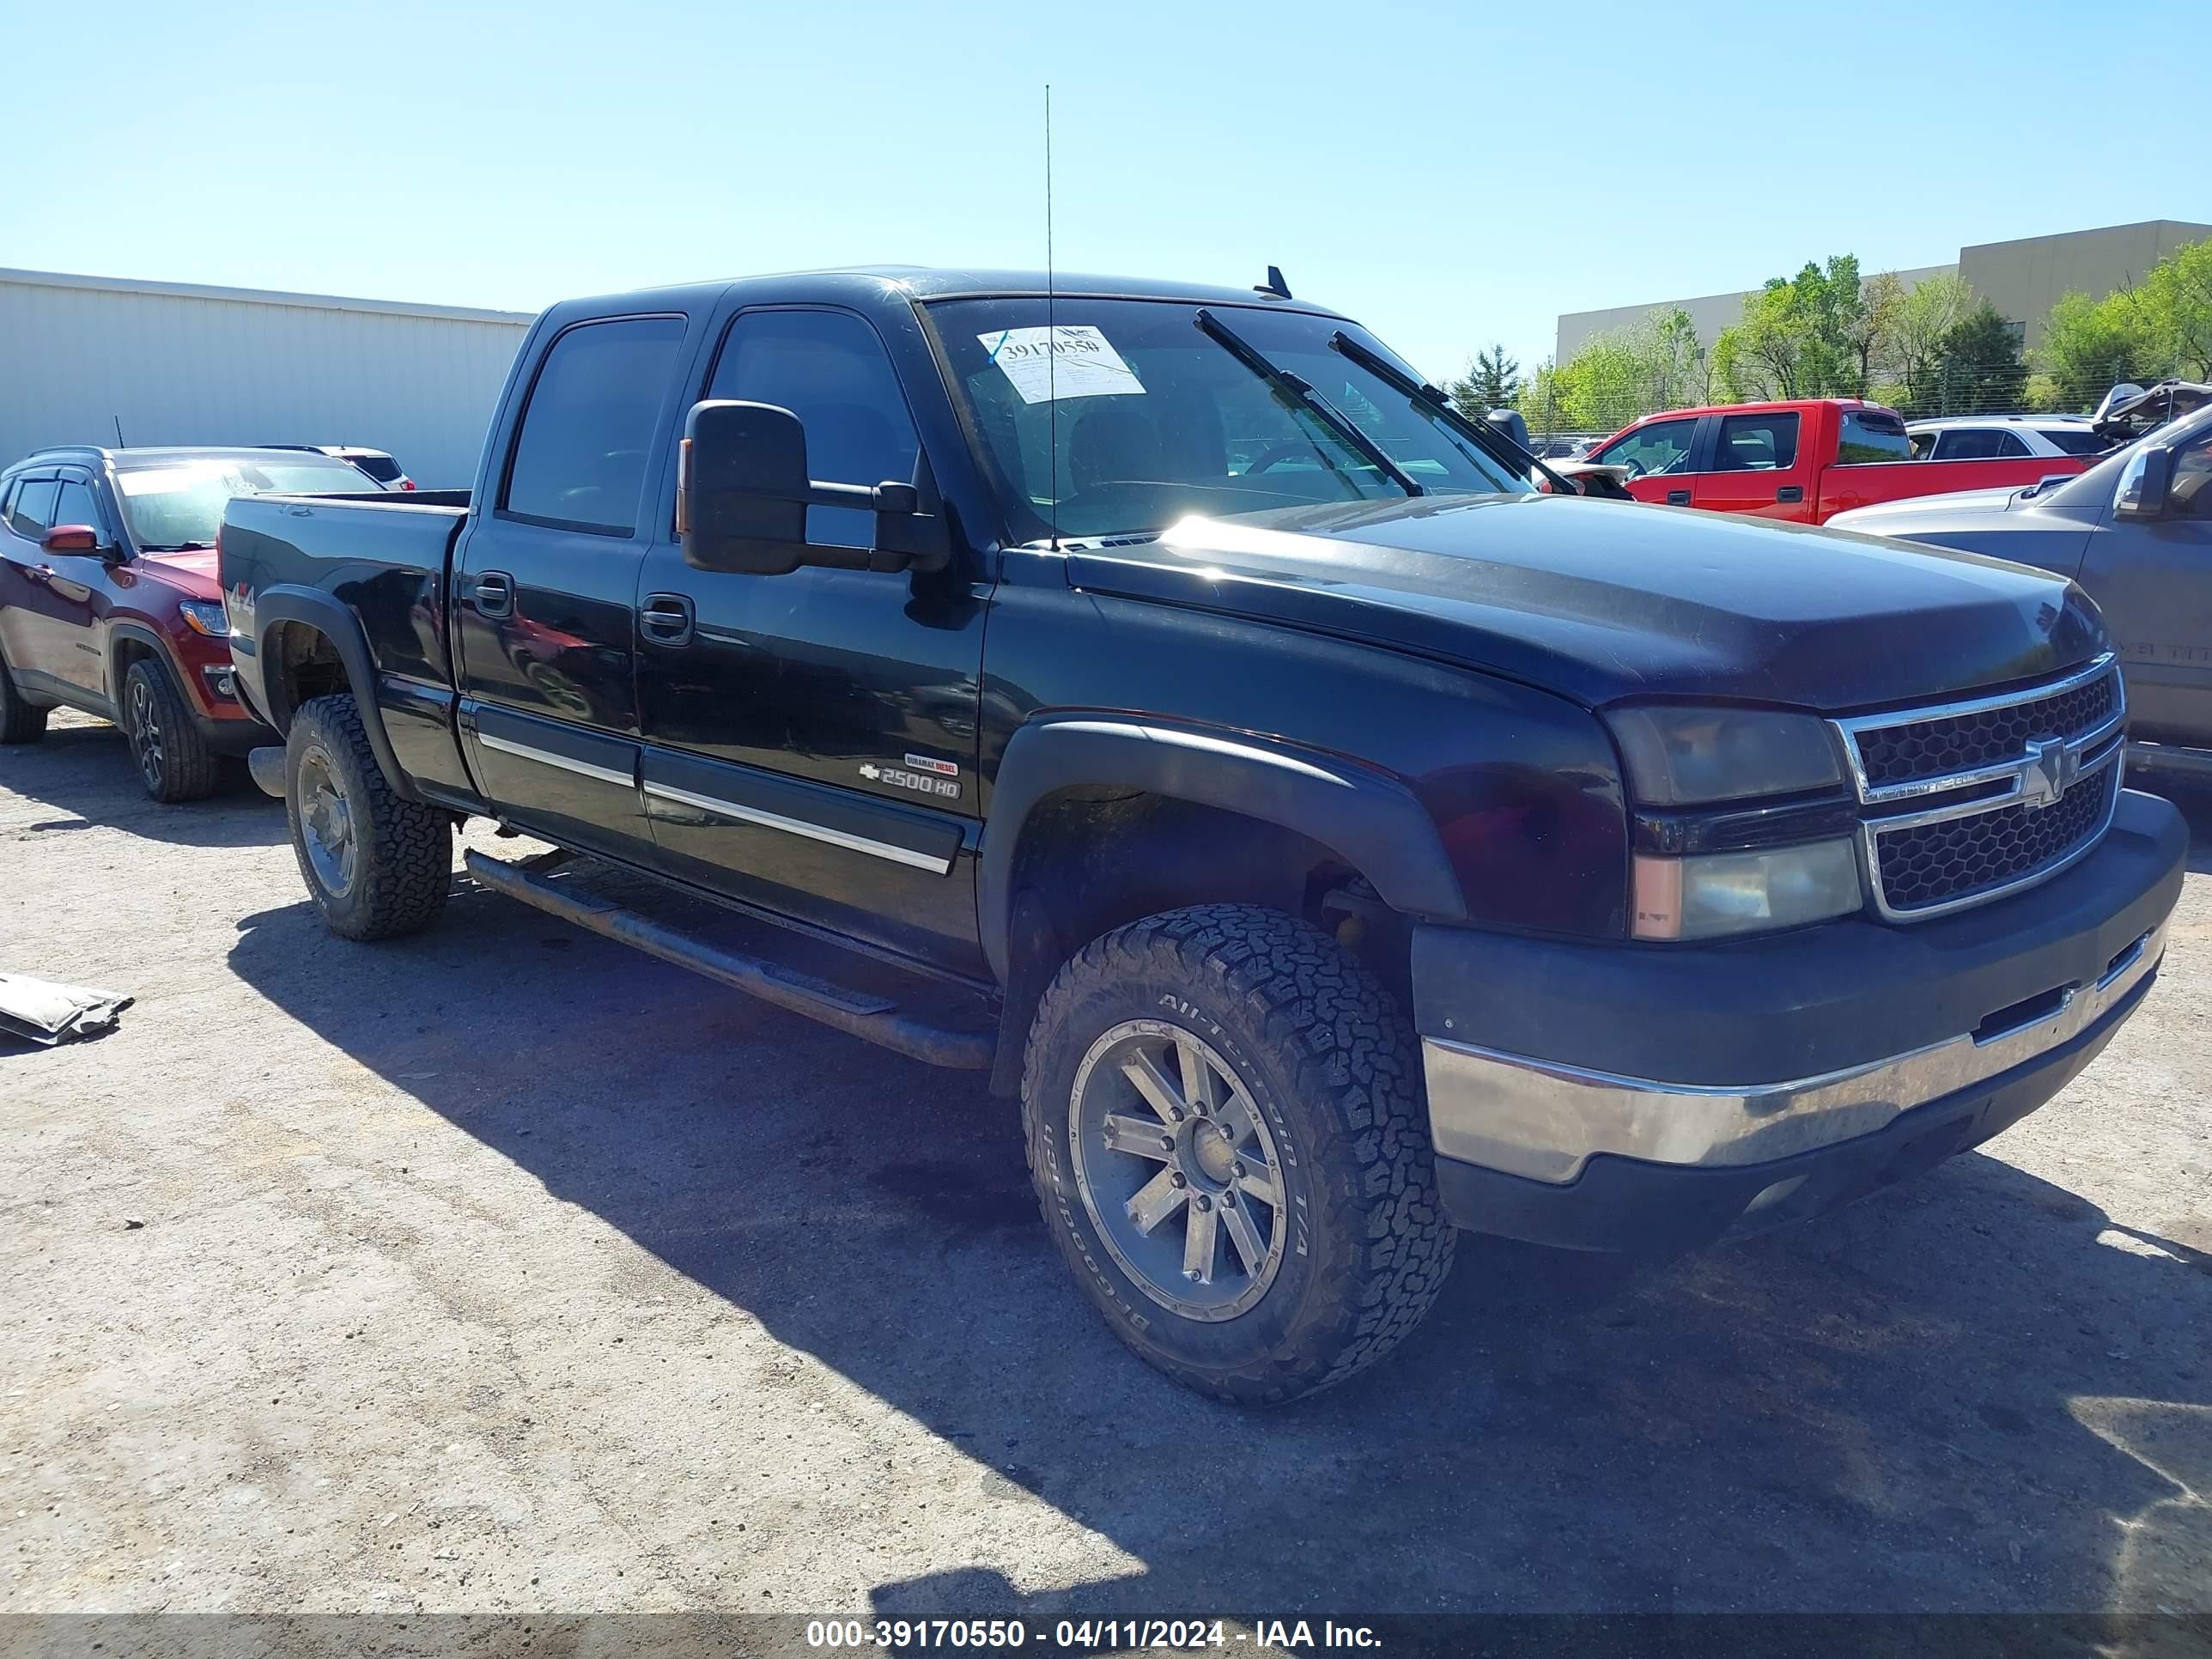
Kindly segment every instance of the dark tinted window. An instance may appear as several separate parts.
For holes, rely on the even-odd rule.
[[[511,513],[579,528],[628,535],[634,531],[656,417],[671,380],[684,328],[680,318],[647,318],[580,325],[566,331],[553,343],[532,390],[510,467],[503,505]]]
[[[1682,472],[1688,468],[1696,420],[1661,421],[1640,428],[1595,453],[1593,459],[1602,463],[1629,465],[1634,477]]]
[[[2181,515],[2200,520],[2212,520],[2212,428],[2206,428],[2179,449],[2174,458],[2168,493],[2169,509]]]
[[[1793,411],[1726,416],[1721,421],[1713,465],[1714,471],[1783,470],[1793,465],[1796,455],[1800,416]]]
[[[712,379],[708,396],[763,403],[792,410],[805,423],[809,473],[817,482],[848,484],[914,482],[920,442],[890,361],[878,337],[862,319],[844,313],[760,310],[742,314],[732,325]],[[865,547],[873,544],[873,514],[851,508],[810,507],[806,535],[812,543]]]
[[[1845,410],[1839,431],[1838,465],[1880,464],[1925,457],[1925,444],[1908,436],[1902,422],[1892,414],[1860,410]]]
[[[356,466],[380,483],[389,484],[403,476],[402,470],[394,460],[386,457],[372,456],[349,457]]]
[[[60,484],[52,522],[57,525],[87,525],[106,534],[104,520],[90,489],[82,483],[65,480]]]
[[[1948,431],[1941,434],[1933,458],[1938,460],[1954,460],[2016,457],[2028,454],[2026,444],[2014,434],[1997,428],[1969,428]]]
[[[50,479],[21,483],[10,505],[8,516],[9,527],[18,535],[35,539],[54,523],[52,511],[58,489],[57,483]]]
[[[2050,428],[2038,429],[2040,435],[2067,455],[2086,455],[2097,453],[2108,446],[2093,430],[2081,428]]]

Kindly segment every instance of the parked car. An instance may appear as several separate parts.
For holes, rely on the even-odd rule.
[[[2066,456],[2097,456],[2110,447],[2088,417],[2020,415],[1948,417],[1911,422],[1906,425],[1913,459],[1954,460]]]
[[[361,470],[382,488],[398,490],[412,490],[417,488],[416,482],[401,469],[394,458],[387,452],[351,446],[323,446],[296,444],[280,444],[268,447],[307,450],[346,460]]]
[[[908,270],[778,276],[559,304],[533,325],[494,416],[474,490],[328,502],[242,497],[226,510],[221,558],[243,695],[286,738],[254,770],[283,793],[307,892],[332,932],[366,940],[424,927],[447,901],[455,820],[483,815],[556,843],[523,864],[468,853],[478,883],[854,1034],[1018,1092],[1040,1209],[1076,1281],[1124,1343],[1183,1383],[1239,1401],[1286,1400],[1350,1376],[1414,1328],[1444,1281],[1456,1225],[1586,1249],[1662,1252],[1829,1209],[1999,1133],[2086,1066],[2152,985],[2187,848],[2177,810],[2118,787],[2122,684],[2096,609],[2060,576],[1976,558],[1530,491],[1522,453],[1458,412],[1357,323],[1302,300],[1172,284]],[[732,949],[708,920],[728,907],[792,925],[788,947]]]
[[[345,461],[276,449],[65,447],[42,449],[0,474],[0,744],[37,741],[54,706],[77,708],[115,722],[125,732],[149,794],[167,803],[204,797],[216,783],[217,759],[270,740],[237,698],[214,550],[224,502],[232,495],[269,492],[370,491],[377,487]]]
[[[2130,762],[2212,778],[2212,408],[2203,409],[2161,427],[2088,471],[2049,488],[1954,495],[1861,509],[1832,520],[1832,527],[1950,547],[2050,570],[2077,582],[2099,607],[2116,639],[2124,667],[2130,708]]]
[[[1590,460],[1631,466],[1628,490],[1639,501],[1820,525],[1840,511],[1888,500],[1978,488],[2033,483],[2048,474],[2076,472],[2087,464],[2082,457],[1969,461],[1912,460],[1906,424],[1893,410],[1853,399],[1814,399],[1668,411],[1639,419],[1591,453]]]

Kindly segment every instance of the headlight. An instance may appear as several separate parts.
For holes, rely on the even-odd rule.
[[[1638,854],[1632,858],[1632,936],[1644,939],[1694,939],[1788,927],[1854,913],[1864,904],[1856,859],[1850,840],[1832,840],[1768,849],[1710,854],[1678,858]]]
[[[222,601],[203,601],[185,600],[179,603],[179,611],[186,625],[195,632],[211,638],[228,640],[229,631],[225,607]]]
[[[1826,723],[1813,715],[1753,709],[1653,705],[1609,711],[1605,716],[1623,755],[1633,797],[1643,805],[1667,806],[1811,791],[1839,786],[1843,779],[1838,755]]]

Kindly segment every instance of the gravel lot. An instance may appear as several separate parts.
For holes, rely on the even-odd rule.
[[[1985,1149],[1824,1224],[1628,1279],[1504,1245],[1466,1248],[1443,1307],[1394,1362],[1334,1393],[1274,1415],[1245,1415],[1187,1396],[1124,1353],[1066,1284],[1032,1208],[1013,1114],[972,1079],[891,1057],[462,884],[441,926],[416,940],[358,947],[325,937],[305,902],[278,807],[245,782],[188,808],[148,803],[109,727],[64,716],[43,747],[0,752],[0,966],[137,994],[114,1036],[53,1052],[0,1046],[2,1611],[271,1609],[1315,1615],[1443,1610],[2212,1610],[2212,803],[2192,803],[2197,848],[2162,982],[2101,1060],[2056,1103]]]

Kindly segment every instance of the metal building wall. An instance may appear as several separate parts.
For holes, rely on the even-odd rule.
[[[387,450],[426,488],[472,483],[480,444],[514,356],[532,319],[528,314],[0,270],[0,465],[42,446],[75,442],[114,446],[118,419],[126,444],[349,443]]]

